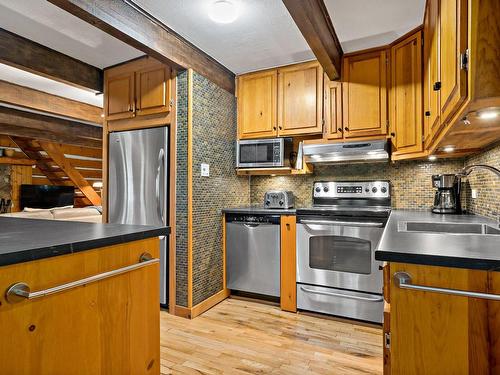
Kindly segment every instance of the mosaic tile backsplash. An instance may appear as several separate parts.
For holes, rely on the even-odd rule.
[[[4,165],[0,165],[0,199],[10,199],[11,192],[10,175],[10,166]]]
[[[432,174],[451,173],[457,173],[466,165],[474,163],[488,164],[500,168],[500,144],[478,155],[465,159],[452,159],[433,162],[423,161],[405,161],[394,163],[355,164],[349,165],[317,165],[312,175],[285,176],[252,176],[251,181],[251,204],[262,205],[264,194],[267,190],[278,189],[285,189],[293,191],[296,196],[296,206],[307,206],[312,204],[311,191],[313,182],[319,180],[366,180],[377,179],[390,180],[392,187],[392,204],[394,208],[403,209],[428,209],[432,206],[435,191],[431,182]],[[498,179],[490,172],[473,172],[468,181],[464,181],[464,191],[463,198],[466,204],[465,208],[473,213],[494,218],[500,213],[500,187]],[[474,200],[470,197],[470,187],[478,189],[478,198]]]

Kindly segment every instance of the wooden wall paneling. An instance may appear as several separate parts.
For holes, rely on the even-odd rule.
[[[70,374],[78,375],[101,374],[160,374],[160,334],[158,300],[159,292],[159,265],[155,264],[134,271],[35,300],[11,304],[6,301],[3,292],[0,297],[0,326],[9,339],[0,340],[0,359],[2,363],[2,374]],[[159,257],[159,239],[153,238],[61,256],[1,267],[0,278],[0,290],[4,291],[15,282],[24,281],[35,291],[138,263],[141,254],[147,250],[155,259]],[[12,359],[22,357],[26,360],[20,361]]]
[[[286,311],[297,312],[296,289],[296,215],[281,215],[280,236],[281,242],[280,281],[281,279],[280,293],[281,296],[280,301],[281,309]]]
[[[11,202],[12,200],[11,211],[16,212],[20,211],[20,186],[23,184],[32,184],[32,165],[25,166],[19,165],[12,165],[10,179],[11,177]]]
[[[188,68],[188,75],[187,79],[188,93],[187,125],[187,180],[187,195],[188,199],[187,204],[188,215],[187,252],[188,250],[187,259],[187,306],[190,310],[192,308],[193,292],[193,204],[192,200],[193,188],[193,136],[192,132],[193,128],[193,70]]]
[[[391,342],[390,349],[392,374],[422,374],[433,373],[462,374],[489,374],[487,311],[487,300],[402,289],[391,283],[390,292],[390,314]],[[412,284],[481,292],[487,292],[487,272],[483,271],[407,264],[391,263],[390,269],[392,277],[398,271],[408,272],[412,278]]]
[[[24,70],[40,75],[75,86],[100,92],[103,90],[103,74],[102,70],[71,57],[46,47],[8,31],[0,28],[0,62]]]
[[[265,71],[238,76],[238,91],[237,100],[238,104],[237,108],[238,134],[238,139],[253,138],[260,138],[275,137],[277,133],[277,69],[272,69]]]
[[[283,136],[307,134],[322,133],[323,127],[323,70],[321,65],[316,61],[306,63],[293,65],[278,69],[278,135]]]
[[[50,0],[50,2],[83,20],[152,57],[178,70],[190,68],[207,78],[222,88],[234,94],[235,90],[235,77],[233,73],[204,52],[180,36],[172,30],[142,9],[138,9],[129,2],[124,2],[120,0],[111,0],[104,2],[98,2],[91,0]]]
[[[0,80],[0,102],[25,108],[32,109],[61,116],[64,116],[97,124],[102,124],[103,120],[101,116],[103,109],[89,104],[54,95],[12,83]]]
[[[65,156],[61,149],[56,145],[52,143],[48,142],[40,142],[40,145],[43,149],[48,155],[64,172],[75,186],[80,189],[87,199],[89,199],[92,204],[97,206],[101,206],[101,198],[94,189],[87,181],[78,170],[73,167],[70,162]]]
[[[343,52],[330,17],[323,0],[282,0],[305,39],[326,73],[331,80],[339,79],[341,71],[341,61]]]

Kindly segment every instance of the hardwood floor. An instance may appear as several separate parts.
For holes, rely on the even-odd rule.
[[[277,307],[259,303],[233,299],[227,299],[203,315],[192,320],[172,316],[165,312],[161,312],[161,374],[276,374],[299,375],[326,374],[382,374],[382,328],[358,325],[300,314],[284,312]]]

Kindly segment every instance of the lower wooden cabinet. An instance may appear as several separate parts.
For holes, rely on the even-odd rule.
[[[159,264],[155,263],[96,282],[32,300],[10,303],[6,300],[4,292],[13,284],[21,281],[27,283],[34,292],[105,272],[137,264],[142,253],[147,252],[154,258],[159,257],[159,240],[154,238],[29,262],[0,267],[0,333],[0,358],[2,374],[49,375],[70,374],[74,375],[133,374],[160,374],[159,279]]]
[[[394,281],[394,273],[405,272],[411,275],[411,284],[467,291],[500,294],[500,273],[464,269],[406,264],[390,263],[390,335],[387,339],[390,356],[389,360],[390,366],[385,367],[385,374],[495,374],[500,372],[500,302],[483,299],[452,295],[451,294],[405,289],[398,287]]]

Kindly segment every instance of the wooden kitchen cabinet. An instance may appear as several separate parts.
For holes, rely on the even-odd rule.
[[[330,81],[325,74],[324,87],[325,85],[324,108],[324,114],[325,122],[324,137],[327,139],[339,139],[343,138],[342,115],[342,83],[337,81]]]
[[[500,355],[498,344],[498,312],[500,308],[500,303],[483,299],[404,289],[398,287],[394,281],[394,274],[401,271],[411,274],[411,284],[478,292],[493,292],[491,285],[499,288],[498,272],[494,273],[495,282],[491,282],[488,288],[488,273],[484,271],[422,265],[390,263],[390,338],[387,342],[390,348],[390,374],[488,374],[494,366],[498,366]]]
[[[135,73],[136,79],[136,90],[137,106],[136,111],[137,115],[146,115],[158,113],[167,112],[170,110],[170,99],[171,97],[169,81],[171,76],[171,68],[160,63],[154,64],[140,70]]]
[[[461,54],[465,53],[467,46],[467,0],[439,0],[439,80],[434,84],[436,89],[440,91],[440,115],[442,123],[445,123],[458,109],[467,96],[467,72],[461,65]]]
[[[388,52],[385,48],[381,50],[344,57],[343,68],[343,99],[342,106],[343,118],[344,138],[350,138],[376,136],[381,136],[387,133],[388,116],[387,111],[388,79]]]
[[[323,70],[319,62],[315,61],[306,63],[289,66],[278,69],[278,136],[286,136],[316,134],[321,134],[323,127]]]
[[[275,137],[277,134],[277,69],[242,75],[238,77],[237,85],[238,123],[238,139],[260,138]]]
[[[107,101],[105,105],[105,113],[107,120],[114,120],[134,117],[135,113],[134,86],[134,72],[124,72],[124,73],[114,76],[109,77],[105,82],[105,94]]]
[[[165,114],[170,113],[171,105],[171,81],[172,73],[171,68],[151,58],[147,57],[116,66],[105,70],[104,75],[104,95],[105,121],[127,120],[138,116]]]
[[[3,337],[8,339],[0,340],[1,374],[51,375],[56,374],[93,375],[110,374],[160,374],[159,281],[159,263],[154,263],[98,281],[35,299],[11,303],[6,300],[5,292],[12,284],[23,281],[31,287],[31,293],[106,272],[137,264],[142,254],[146,252],[153,258],[159,258],[159,238],[142,240],[12,265],[0,267],[0,328]]]
[[[424,144],[427,147],[439,129],[441,124],[440,119],[440,90],[434,90],[434,83],[439,81],[439,66],[438,62],[439,46],[439,1],[430,0],[427,3],[425,12],[423,38],[424,42],[423,55],[423,64],[424,68],[423,83],[423,101],[424,123]]]
[[[422,45],[421,32],[420,31],[410,36],[391,47],[391,78],[390,101],[390,111],[391,137],[393,145],[393,156],[412,154],[423,151],[422,89],[422,57],[421,53]]]
[[[281,215],[280,224],[280,246],[281,250],[280,254],[280,305],[282,310],[292,312],[297,312],[296,281],[296,215]]]

